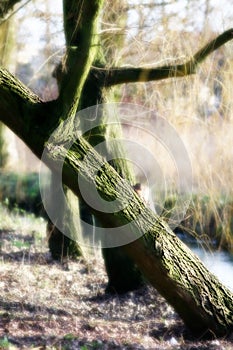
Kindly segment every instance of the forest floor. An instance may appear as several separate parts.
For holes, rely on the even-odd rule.
[[[100,252],[96,250],[88,262],[83,259],[75,261],[70,261],[65,265],[52,261],[47,248],[45,239],[39,230],[35,231],[30,225],[27,230],[4,229],[0,231],[0,350],[32,349],[67,350],[78,349],[82,350],[97,349],[123,349],[132,350],[143,349],[166,350],[170,349],[191,350],[228,350],[233,349],[233,339],[214,339],[210,341],[202,341],[192,338],[182,321],[161,296],[150,285],[135,292],[130,292],[122,296],[118,295],[111,296],[105,294],[107,278]]]

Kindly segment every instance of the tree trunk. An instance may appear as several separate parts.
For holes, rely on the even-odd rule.
[[[99,115],[99,120],[95,120],[95,125],[99,125],[93,129],[92,121],[84,120],[84,118],[80,118],[80,126],[81,130],[91,130],[84,134],[85,139],[94,147],[100,143],[104,144],[103,155],[107,156],[110,160],[114,154],[114,159],[109,162],[117,172],[133,186],[135,180],[132,168],[127,161],[126,153],[123,147],[119,147],[119,141],[117,144],[118,149],[113,149],[113,144],[109,142],[109,134],[111,139],[122,139],[122,132],[120,122],[119,124],[109,125],[106,121],[104,115]],[[118,293],[120,294],[140,288],[145,282],[141,272],[139,270],[132,259],[126,254],[122,247],[102,247],[102,253],[108,278],[108,283],[106,289],[106,293]],[[90,75],[84,87],[80,109],[84,109],[91,105],[95,105],[106,100],[104,94],[103,87],[97,84],[94,76]],[[90,209],[84,202],[82,205],[82,213],[86,216],[90,216]],[[101,223],[96,216],[95,221],[96,224],[101,226]],[[97,66],[101,63],[97,62],[93,65]],[[96,89],[92,89],[94,85]]]
[[[106,293],[123,293],[140,288],[144,283],[144,278],[132,259],[125,253],[122,247],[103,247],[102,254],[104,259],[106,271],[108,276],[108,283],[106,289]],[[118,154],[118,159],[114,159],[109,162],[123,178],[128,180],[133,187],[135,180],[132,168],[126,160],[127,159],[123,145],[120,149],[118,141],[118,149],[112,149],[108,141],[109,136],[113,139],[122,139],[122,134],[121,125],[108,125],[103,114],[98,121],[98,128],[92,129],[92,123],[84,120],[81,121],[83,130],[90,129],[91,133],[86,134],[86,138],[93,147],[100,143],[105,143],[105,147],[104,154],[111,158],[111,155]],[[113,98],[114,92],[104,91],[104,86],[97,81],[95,75],[90,73],[83,90],[82,99],[80,109],[84,109],[90,106],[102,103],[107,101],[110,93]],[[123,36],[119,35],[117,43],[112,41],[111,34],[105,34],[104,41],[108,47],[107,52],[102,52],[101,46],[98,52],[96,62],[92,65],[100,68],[105,66],[106,62],[113,62],[116,56],[116,50],[123,48]],[[126,15],[123,9],[123,5],[122,1],[115,1],[110,8],[105,9],[104,16],[104,22],[116,23],[119,26],[123,27],[127,19]],[[89,207],[85,205],[85,215],[90,215]],[[96,216],[95,221],[96,225],[102,225]]]
[[[10,65],[12,69],[13,64],[11,54],[14,48],[15,48],[15,44],[13,36],[13,21],[9,19],[5,22],[1,23],[0,38],[0,66],[3,66],[9,69]],[[6,127],[0,122],[0,168],[4,168],[6,166],[8,157],[7,147],[7,143],[4,135]],[[1,13],[5,8],[7,6],[0,5],[0,19],[1,17]],[[15,67],[15,62],[14,64],[14,69]]]
[[[124,251],[121,246],[113,248],[103,248],[102,251],[108,278],[108,284],[106,288],[106,292],[111,293],[123,293],[141,287],[144,281],[141,273],[133,261]],[[91,145],[94,146],[101,142],[106,142],[106,148],[105,153],[111,154],[113,150],[107,149],[107,135],[111,135],[111,137],[120,138],[121,130],[121,125],[112,127],[106,124],[103,115],[98,122],[98,127],[92,129],[90,121],[80,120],[82,130],[91,129],[91,136],[87,132],[86,138]],[[72,237],[71,232],[65,237],[57,227],[48,222],[49,242],[49,247],[53,257],[60,259],[61,254],[67,255],[67,248],[70,254],[72,252],[75,254],[77,246],[77,242],[72,242],[69,237]],[[79,109],[83,109],[96,104],[104,102],[104,95],[103,86],[99,84],[94,75],[90,74],[85,83],[80,102]],[[134,178],[132,170],[126,160],[124,150],[117,150],[120,158],[112,161],[113,167],[125,178],[133,185],[134,183]],[[80,201],[80,220],[95,225],[90,210],[82,199]],[[75,40],[73,35],[76,25],[74,21],[68,21],[65,27],[66,38],[67,46],[71,40]],[[96,55],[96,61],[93,66],[104,67],[104,55],[100,47]],[[58,86],[60,86],[59,76],[62,76],[62,66],[59,66],[57,73]],[[98,218],[95,218],[95,222],[99,224]],[[77,249],[77,253],[80,254],[80,249]],[[108,55],[114,55],[114,53],[109,53]],[[88,237],[91,232],[87,232]],[[60,212],[61,216],[65,214]],[[67,12],[71,9],[68,7]],[[116,12],[112,16],[116,16]],[[86,232],[83,232],[85,237]],[[112,57],[107,57],[110,58],[112,61]]]
[[[56,212],[57,217],[55,222],[54,217],[52,222],[50,218],[48,218],[47,227],[47,233],[49,249],[53,259],[58,260],[62,262],[68,258],[76,258],[82,255],[81,249],[77,241],[77,236],[76,227],[79,220],[78,216],[75,219],[77,223],[73,226],[73,218],[71,213],[65,209],[64,198],[58,189],[56,177],[53,173],[51,177],[50,196],[50,204],[53,208],[53,212]],[[68,192],[68,188],[64,185],[64,190],[65,196],[67,199]],[[57,226],[53,223],[59,221],[59,223]],[[63,232],[67,232],[64,236]]]
[[[118,227],[125,223],[130,224],[118,232],[124,235],[129,235],[133,232],[136,240],[132,243],[125,245],[124,249],[137,264],[147,279],[165,298],[176,310],[193,333],[198,336],[221,336],[233,331],[233,294],[219,282],[217,278],[206,269],[202,263],[176,236],[161,219],[147,208],[128,183],[121,179],[114,169],[106,163],[103,168],[101,158],[88,146],[84,140],[80,139],[67,157],[66,166],[63,173],[65,183],[79,195],[77,186],[72,179],[74,175],[73,170],[77,171],[86,183],[87,189],[96,186],[102,198],[110,201],[117,197],[121,203],[128,203],[122,211],[107,214],[101,211],[95,213],[99,220],[109,227]],[[88,153],[89,162],[81,162]],[[98,176],[94,176],[96,169],[100,169]],[[56,154],[53,152],[52,159],[56,158]],[[72,151],[78,152],[76,157]],[[142,237],[137,239],[138,235]]]
[[[68,152],[61,144],[61,140],[54,144],[47,143],[48,154],[44,160],[49,167],[55,171],[59,165],[62,158],[66,159],[63,168],[63,181],[77,196],[81,195],[78,185],[77,177],[81,177],[83,182],[90,191],[89,195],[92,196],[91,188],[96,187],[100,195],[109,202],[117,198],[124,209],[113,213],[107,213],[89,208],[92,212],[105,227],[123,228],[116,231],[116,235],[135,237],[135,241],[124,246],[124,249],[136,263],[147,279],[175,309],[195,336],[223,336],[233,331],[233,294],[221,284],[217,278],[207,270],[201,262],[176,236],[158,216],[145,206],[144,202],[140,199],[130,185],[107,163],[103,166],[103,159],[89,145],[81,136]],[[17,113],[17,118],[11,118],[10,109],[11,101],[7,99],[9,104],[8,109],[8,118],[2,118],[6,124],[18,133],[39,158],[41,157],[46,133],[42,128],[37,128],[35,124],[30,134],[24,132],[24,125],[25,115]],[[61,130],[72,130],[61,125]],[[64,133],[64,142],[66,142],[68,135]],[[7,115],[0,110],[1,117]],[[97,177],[95,169],[99,169]]]
[[[121,246],[116,248],[103,248],[102,251],[103,257],[105,262],[105,266],[108,277],[108,284],[106,288],[106,293],[115,294],[115,293],[120,294],[126,293],[126,292],[135,290],[142,287],[145,282],[141,272],[136,265],[134,259],[133,261]]]

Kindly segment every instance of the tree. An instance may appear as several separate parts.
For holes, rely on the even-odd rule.
[[[13,65],[12,63],[11,54],[13,50],[14,43],[13,34],[12,32],[13,28],[12,21],[9,20],[4,22],[0,23],[1,32],[0,33],[0,65],[5,67],[8,68],[8,67]],[[6,143],[4,139],[4,126],[0,121],[0,168],[4,168],[7,162],[7,158],[8,156],[7,151],[7,147]],[[1,12],[1,7],[0,9],[0,14]]]
[[[108,279],[108,284],[106,288],[106,292],[111,293],[122,293],[139,288],[144,284],[144,279],[140,271],[130,257],[125,253],[121,247],[116,247],[112,248],[102,248],[103,255]],[[62,198],[60,195],[59,206],[56,211],[58,216],[62,217],[62,222],[61,226],[66,226],[66,236],[49,220],[47,227],[49,242],[49,247],[53,257],[56,259],[62,259],[67,256],[79,256],[81,252],[75,240],[70,239],[69,237],[75,237],[75,231],[72,226],[72,216],[64,211],[65,206]],[[106,124],[105,118],[104,114],[99,116],[98,127],[92,128],[91,135],[87,134],[86,138],[91,145],[94,146],[101,142],[107,141],[110,135],[115,138],[121,138],[121,129],[120,124],[112,126]],[[82,93],[82,97],[78,109],[84,109],[93,105],[103,103],[106,99],[106,94],[102,85],[97,84],[93,91],[93,81],[88,78],[84,85]],[[133,187],[134,182],[134,176],[131,168],[126,160],[126,156],[123,147],[119,149],[118,143],[118,159],[113,159],[109,162],[118,172],[122,176],[130,182]],[[98,68],[103,67],[108,60],[112,61],[114,53],[110,50],[106,54],[99,45],[93,65]],[[92,214],[85,202],[80,196],[79,198],[81,219],[88,222],[90,226],[94,224]],[[113,16],[116,22],[116,10],[120,10],[120,4],[115,2],[115,7],[110,9],[106,9],[106,15],[104,16],[107,21]],[[53,205],[57,205],[55,203],[58,197],[56,179],[52,175],[52,181],[51,188],[56,190],[51,192]],[[71,23],[72,30],[65,35],[67,48],[72,40],[71,32],[72,34],[76,24],[75,21]],[[63,68],[59,65],[55,73],[59,87]],[[108,141],[106,145],[105,153],[111,155],[112,150],[108,148]],[[84,120],[80,120],[83,129],[89,123]],[[101,223],[96,216],[95,223],[101,226]],[[122,19],[118,12],[118,22]],[[65,186],[63,189],[66,194],[67,190]],[[55,182],[55,187],[52,183]]]
[[[165,66],[153,69],[120,67],[105,69],[105,67],[92,67],[98,58],[99,39],[97,33],[103,0],[84,1],[80,0],[64,0],[64,24],[65,34],[69,43],[60,72],[61,76],[59,96],[56,100],[44,102],[5,69],[0,68],[0,118],[9,127],[24,141],[40,159],[44,151],[46,151],[45,163],[56,173],[60,165],[60,161],[64,160],[62,177],[63,183],[71,189],[79,198],[82,194],[75,177],[81,178],[87,189],[95,187],[105,200],[110,201],[117,199],[119,204],[123,209],[113,213],[106,213],[100,209],[88,208],[104,227],[116,227],[126,224],[130,224],[130,232],[128,225],[122,226],[122,234],[127,236],[131,232],[135,235],[145,232],[141,237],[122,247],[128,256],[135,262],[148,280],[166,299],[176,310],[193,333],[199,336],[221,336],[233,331],[233,296],[230,291],[221,284],[216,277],[207,270],[200,261],[176,236],[162,220],[159,216],[146,207],[144,202],[136,193],[125,179],[121,178],[117,171],[96,152],[83,136],[78,136],[74,143],[70,132],[73,128],[72,122],[78,108],[82,107],[82,99],[85,86],[89,85],[93,89],[107,87],[123,83],[163,79],[171,77],[183,77],[190,74],[194,74],[197,66],[206,56],[233,38],[233,29],[229,30],[221,34],[199,51],[187,62],[183,64]],[[53,129],[57,129],[55,142],[49,139]],[[65,146],[69,140],[73,146],[67,151]],[[134,220],[139,212],[141,217]]]

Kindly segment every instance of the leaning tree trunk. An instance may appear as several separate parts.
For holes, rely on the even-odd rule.
[[[124,209],[114,213],[97,212],[90,208],[94,214],[104,226],[113,227],[129,224],[131,225],[120,233],[127,236],[134,234],[136,241],[124,246],[124,249],[137,264],[148,280],[165,298],[175,309],[193,333],[198,336],[223,336],[233,331],[233,294],[221,284],[217,278],[207,270],[198,258],[176,236],[158,216],[145,206],[144,202],[140,199],[130,185],[107,163],[103,166],[103,160],[81,136],[68,152],[61,144],[61,139],[53,144],[46,143],[47,157],[43,159],[49,167],[55,171],[59,165],[61,159],[65,159],[63,167],[63,181],[77,196],[81,195],[78,185],[77,176],[81,178],[87,189],[95,186],[98,190],[99,194],[109,202],[117,197]],[[4,104],[0,104],[0,115],[5,124],[17,133],[38,157],[42,156],[44,146],[48,136],[47,126],[40,122],[44,118],[44,114],[49,115],[51,106],[46,104],[41,106],[41,101],[4,70],[0,69],[0,93],[4,100]],[[33,128],[30,128],[30,133],[24,131],[29,121],[27,111],[36,113],[33,119]],[[61,124],[61,134],[65,143],[69,137],[70,127],[65,128]],[[96,169],[99,169],[97,177]]]
[[[233,294],[221,284],[217,278],[206,269],[202,263],[156,214],[151,211],[137,195],[128,183],[119,177],[118,173],[106,162],[103,168],[103,161],[89,145],[80,138],[73,147],[71,152],[68,152],[63,174],[64,181],[78,196],[79,190],[72,179],[75,173],[82,178],[88,189],[95,185],[102,198],[108,201],[116,199],[124,206],[123,210],[114,213],[94,212],[101,222],[115,228],[127,223],[130,224],[126,229],[122,228],[121,234],[126,235],[133,234],[136,240],[132,243],[125,245],[124,249],[137,264],[148,280],[165,298],[177,311],[194,334],[200,336],[223,335],[233,330]],[[53,161],[61,156],[62,150],[57,151],[51,144],[48,151]],[[88,155],[89,162],[82,162],[84,158]],[[98,175],[96,177],[96,169],[100,169]],[[136,239],[140,234],[141,238]],[[128,202],[127,206],[123,205]]]

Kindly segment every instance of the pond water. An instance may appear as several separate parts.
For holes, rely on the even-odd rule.
[[[226,252],[218,251],[212,251],[214,252],[204,250],[202,247],[196,246],[189,246],[192,251],[199,257],[207,268],[218,277],[220,281],[232,291],[233,291],[233,255]]]
[[[233,255],[227,252],[221,251],[216,251],[218,250],[212,251],[204,248],[202,244],[189,235],[181,233],[177,233],[177,236],[195,253],[209,270],[210,271],[217,276],[220,281],[232,291],[233,291]]]

